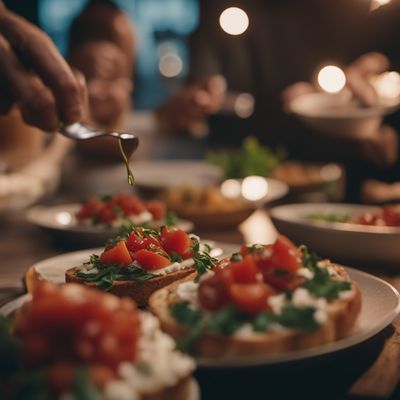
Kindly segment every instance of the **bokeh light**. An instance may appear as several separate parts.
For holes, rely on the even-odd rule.
[[[260,200],[266,196],[268,192],[268,183],[266,179],[260,176],[249,176],[243,179],[241,191],[242,191],[242,196],[246,199],[250,201],[256,201]]]
[[[397,99],[400,95],[400,74],[394,71],[383,73],[375,77],[371,82],[375,89],[379,97],[389,99]]]
[[[229,198],[237,198],[241,196],[241,185],[239,181],[234,179],[228,179],[223,182],[220,189],[222,194],[226,197]]]
[[[160,57],[159,66],[159,71],[164,77],[171,78],[178,76],[182,71],[183,67],[183,63],[181,58],[175,53],[171,52],[167,53]]]
[[[337,66],[330,65],[322,68],[318,74],[318,82],[321,88],[325,91],[329,93],[337,93],[341,91],[344,87],[346,83],[346,78],[344,72]]]
[[[244,33],[247,29],[249,25],[249,19],[245,11],[237,7],[231,7],[224,10],[221,14],[219,20],[220,25],[223,30],[227,33],[231,35],[239,35]]]

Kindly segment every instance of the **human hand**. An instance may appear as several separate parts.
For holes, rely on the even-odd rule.
[[[173,95],[171,99],[157,111],[159,120],[162,126],[169,131],[177,131],[194,132],[198,126],[205,123],[208,116],[217,113],[220,109],[226,94],[226,80],[220,75],[212,75],[194,84],[188,85],[183,88]]]
[[[47,131],[57,131],[60,122],[68,124],[79,121],[83,115],[83,93],[84,89],[82,81],[78,81],[65,61],[47,35],[39,29],[5,8],[0,1],[0,114],[6,113],[16,103],[19,107],[23,117],[26,122]]]

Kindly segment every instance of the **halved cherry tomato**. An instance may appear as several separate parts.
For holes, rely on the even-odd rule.
[[[161,255],[151,251],[145,249],[141,249],[135,253],[135,259],[140,266],[144,269],[150,270],[154,270],[159,269],[171,264],[171,261],[167,258]]]
[[[256,314],[266,309],[267,307],[267,301],[268,297],[274,294],[274,290],[262,282],[257,283],[243,284],[235,283],[230,286],[230,296],[234,304],[242,311],[248,314]]]
[[[79,220],[84,219],[92,218],[94,216],[104,207],[104,203],[98,198],[97,197],[93,197],[88,200],[78,212],[76,216]]]
[[[285,291],[293,291],[304,283],[304,278],[293,273],[289,272],[285,269],[277,268],[267,268],[262,271],[264,281],[272,286],[277,289]]]
[[[190,247],[192,243],[191,239],[187,233],[179,229],[177,229],[164,234],[161,240],[162,246],[166,252],[170,254],[174,252],[182,256]]]
[[[211,311],[215,311],[219,309],[225,305],[229,300],[229,293],[226,286],[221,278],[217,273],[215,275],[201,281],[199,285],[198,292],[198,298],[201,305],[204,308]]]
[[[120,264],[126,266],[132,263],[132,259],[130,254],[124,241],[120,241],[114,246],[103,252],[100,256],[100,261],[105,264]]]
[[[98,211],[96,216],[101,223],[105,223],[106,224],[111,222],[116,219],[117,219],[117,216],[113,209],[109,206],[104,205],[99,211]]]
[[[242,261],[234,262],[228,267],[231,270],[235,283],[254,283],[260,280],[258,279],[259,275],[259,272],[252,256],[250,254],[246,256]]]
[[[131,232],[126,242],[127,247],[130,252],[135,252],[142,249],[148,249],[152,245],[157,247],[161,246],[160,242],[154,237],[150,235],[144,238],[136,234],[134,233],[136,232]]]
[[[167,208],[165,203],[159,200],[151,200],[153,201],[149,201],[146,205],[147,210],[150,212],[155,220],[162,220],[166,217]]]

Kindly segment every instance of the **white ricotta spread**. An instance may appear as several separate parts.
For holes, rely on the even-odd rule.
[[[312,280],[314,277],[314,272],[307,268],[301,268],[297,271],[297,275],[302,277],[306,279],[307,280]]]
[[[176,289],[176,293],[181,300],[189,302],[192,306],[199,307],[198,298],[198,283],[197,283],[193,281],[187,281],[178,285]]]
[[[150,271],[157,275],[164,275],[168,273],[174,272],[192,267],[194,265],[194,261],[192,258],[183,261],[179,263],[175,262],[163,268],[155,270]],[[140,266],[139,263],[138,266]]]
[[[283,293],[281,293],[281,294],[273,296],[270,296],[267,300],[268,305],[270,306],[274,314],[280,314],[286,302],[286,295]]]
[[[133,400],[141,398],[142,395],[148,395],[173,386],[180,380],[188,376],[195,369],[195,363],[191,358],[177,351],[173,339],[160,330],[159,323],[155,317],[148,313],[141,313],[142,334],[139,341],[138,357],[135,363],[124,362],[119,365],[119,375],[120,379],[108,383],[105,389],[105,395],[112,400]],[[143,370],[143,365],[148,366],[148,370]]]

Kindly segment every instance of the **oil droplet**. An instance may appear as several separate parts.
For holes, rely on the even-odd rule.
[[[137,139],[128,139],[120,138],[119,141],[119,146],[121,155],[124,161],[127,173],[128,181],[129,186],[133,186],[134,182],[134,176],[131,170],[129,165],[129,161],[131,157],[137,146]]]

